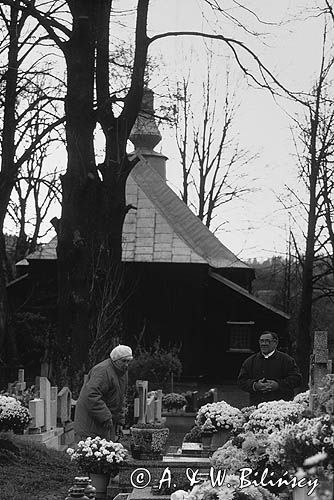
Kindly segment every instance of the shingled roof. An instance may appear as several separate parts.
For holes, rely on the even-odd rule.
[[[196,263],[205,263],[215,268],[237,267],[247,268],[248,266],[242,262],[212,234],[210,230],[201,222],[167,184],[163,178],[150,164],[143,156],[139,155],[141,160],[133,170],[127,184],[127,202],[138,208],[128,213],[125,222],[123,232],[123,260],[130,261]]]
[[[129,176],[126,189],[128,203],[132,204],[136,209],[130,211],[126,217],[123,230],[123,261],[130,262],[197,263],[208,264],[214,268],[238,267],[247,268],[248,266],[240,261],[228,248],[224,246],[192,212],[167,184],[161,175],[146,161],[144,157],[140,155],[140,161]],[[26,260],[56,260],[56,251],[57,239],[55,236],[51,241],[28,256]]]

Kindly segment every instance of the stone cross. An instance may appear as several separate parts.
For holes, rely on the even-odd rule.
[[[322,379],[329,373],[331,373],[332,367],[332,363],[329,359],[328,346],[328,331],[314,331],[314,343],[313,350],[310,361],[310,374],[309,379],[310,395],[309,408],[312,412],[316,409],[318,392]]]
[[[138,423],[146,423],[147,407],[147,399],[148,385],[148,381],[138,380],[136,382],[136,386],[138,391],[139,397],[139,408]]]

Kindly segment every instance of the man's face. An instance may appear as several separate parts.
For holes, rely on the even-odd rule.
[[[121,358],[114,361],[114,365],[122,372],[126,372],[131,361],[132,361],[132,357],[123,357],[125,358]]]
[[[259,343],[261,353],[266,355],[276,349],[277,345],[277,341],[273,338],[271,334],[267,333],[269,334],[263,334],[260,336]]]

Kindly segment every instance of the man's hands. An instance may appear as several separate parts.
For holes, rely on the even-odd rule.
[[[263,378],[256,382],[255,382],[253,386],[255,391],[264,392],[270,392],[278,390],[279,386],[278,382],[274,380],[267,380]]]

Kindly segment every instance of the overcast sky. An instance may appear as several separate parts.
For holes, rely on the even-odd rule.
[[[243,85],[239,95],[241,102],[238,124],[241,144],[252,152],[259,152],[259,158],[250,165],[250,174],[258,179],[256,192],[248,196],[245,202],[236,201],[223,208],[221,217],[227,221],[218,235],[223,242],[244,259],[256,257],[265,258],[273,254],[284,254],[287,247],[286,242],[289,229],[289,216],[283,209],[277,198],[284,194],[284,185],[295,186],[297,175],[295,152],[290,129],[292,122],[287,114],[302,113],[302,108],[282,99],[275,101],[269,92]],[[281,23],[272,25],[258,23],[252,14],[242,12],[243,20],[250,28],[267,34],[261,42],[239,30],[226,21],[223,27],[223,34],[246,40],[263,61],[286,87],[294,91],[308,91],[312,85],[320,63],[323,20],[313,17],[311,9],[315,5],[314,1],[265,0],[261,2],[255,0],[242,3],[252,10],[266,23]],[[214,27],[221,33],[221,22],[215,21],[214,17],[209,15],[205,19],[200,7],[204,3],[200,0],[171,0],[167,3],[157,1],[152,4],[158,9],[152,12],[152,22],[157,30],[199,30],[208,31]],[[200,63],[203,44],[200,40],[174,38],[164,40],[159,47],[172,72],[174,68],[186,67],[189,58],[188,54],[190,46],[198,54]],[[168,179],[175,188],[179,183],[179,170],[177,166],[177,155],[172,143],[166,136],[162,146],[164,151],[170,159],[168,165]],[[224,69],[225,58],[218,55],[215,60],[218,72]],[[196,80],[196,74],[201,75],[204,69],[200,64],[193,64],[192,75]],[[217,54],[223,50],[218,41],[214,49]],[[240,11],[232,9],[230,14],[240,16]],[[158,50],[157,45],[152,51]]]
[[[266,258],[274,254],[284,254],[289,227],[289,217],[276,198],[284,193],[284,183],[294,188],[296,184],[297,172],[290,129],[291,121],[287,115],[301,112],[301,108],[283,99],[276,102],[268,91],[260,90],[241,81],[238,96],[241,104],[237,125],[240,145],[253,153],[259,153],[259,158],[249,166],[250,176],[258,179],[256,183],[257,190],[241,203],[238,199],[222,209],[220,222],[226,222],[217,235],[223,243],[242,258]],[[267,33],[261,39],[248,34],[220,16],[214,16],[208,9],[202,12],[203,0],[151,0],[150,23],[151,34],[164,31],[193,30],[219,33],[245,41],[286,87],[294,91],[309,91],[319,68],[322,34],[322,18],[314,17],[309,9],[315,6],[314,0],[247,0],[241,2],[250,11],[237,9],[233,0],[223,2],[229,14],[238,18],[249,28],[260,33]],[[174,81],[191,68],[191,79],[199,84],[205,75],[205,48],[209,45],[198,38],[178,37],[164,39],[152,45],[150,50],[152,55],[161,57],[163,62],[161,70],[156,79],[157,91],[164,76],[168,75]],[[167,175],[171,186],[177,190],[181,180],[176,148],[171,132],[164,131],[163,141],[159,148],[169,157]],[[226,48],[221,41],[211,46],[215,54],[213,71],[218,75],[223,74],[226,66]],[[123,18],[124,28],[120,30],[119,38],[134,36],[129,24],[135,20],[133,16]],[[65,166],[67,158],[59,150],[51,160]],[[240,70],[231,62],[231,69],[236,80],[240,79]],[[126,7],[125,0],[117,0],[114,6],[122,8]],[[251,12],[252,8],[264,23],[259,22]],[[129,4],[135,4],[134,0],[128,0]]]

